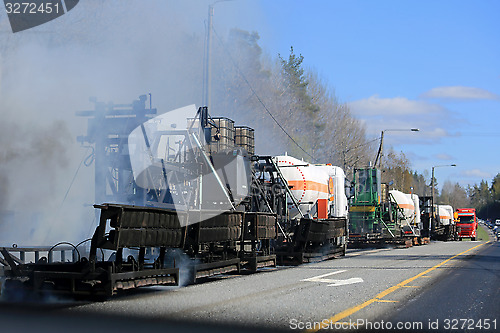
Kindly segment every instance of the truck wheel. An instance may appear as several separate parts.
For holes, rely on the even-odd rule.
[[[471,237],[471,241],[475,241],[476,239],[476,237]]]
[[[462,238],[459,238],[459,241],[462,241]]]

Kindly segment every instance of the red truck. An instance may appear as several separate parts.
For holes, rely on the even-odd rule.
[[[476,232],[478,225],[476,216],[474,208],[457,208],[454,215],[456,222],[457,230],[459,239],[462,240],[462,238],[470,238],[473,242],[476,238]]]

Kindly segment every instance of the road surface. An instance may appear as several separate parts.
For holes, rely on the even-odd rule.
[[[416,297],[404,303],[392,313],[386,315],[385,319],[394,323],[415,321],[424,323],[428,327],[443,330],[476,332],[480,331],[484,332],[488,331],[495,332],[500,331],[500,242],[495,242],[485,248],[476,255],[468,257],[448,263],[448,273],[432,283]]]
[[[155,287],[120,296],[104,302],[90,303],[67,303],[54,300],[49,304],[35,306],[32,312],[4,303],[0,312],[0,320],[8,325],[36,325],[37,331],[60,329],[88,332],[97,329],[109,331],[131,332],[161,328],[162,331],[197,330],[231,331],[236,328],[251,331],[306,329],[316,332],[320,327],[362,329],[369,323],[376,324],[381,320],[419,322],[428,325],[428,321],[450,317],[457,313],[432,310],[429,303],[438,308],[462,310],[468,308],[466,314],[475,320],[482,318],[500,319],[497,308],[492,307],[497,314],[481,310],[481,306],[489,308],[498,294],[498,288],[482,289],[482,296],[476,296],[474,287],[464,297],[450,298],[449,291],[456,289],[462,279],[476,279],[484,277],[481,283],[499,285],[498,257],[499,253],[498,243],[474,242],[433,242],[427,245],[401,249],[388,248],[358,251],[349,251],[345,258],[293,267],[281,267],[247,275],[232,275],[181,288]],[[448,281],[456,280],[454,288]],[[418,331],[420,327],[413,327],[411,331]],[[18,321],[20,317],[30,319]],[[425,312],[422,307],[430,309]]]

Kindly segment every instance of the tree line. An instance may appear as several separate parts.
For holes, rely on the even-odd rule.
[[[264,55],[258,43],[259,33],[233,29],[226,41],[220,41],[222,46],[215,50],[213,68],[217,81],[212,87],[212,114],[223,115],[233,119],[238,123],[255,128],[256,149],[259,154],[281,155],[285,153],[312,163],[330,163],[342,167],[349,176],[355,167],[367,166],[372,156],[373,144],[366,137],[364,125],[352,115],[349,105],[340,101],[333,90],[315,70],[306,68],[303,63],[304,57],[291,47],[287,55],[279,55],[273,59]]]
[[[483,180],[478,184],[468,187],[468,194],[470,199],[471,205],[475,207],[477,211],[477,215],[481,218],[486,219],[492,219],[492,220],[500,218],[500,173],[498,173],[492,180],[490,187],[487,181]]]
[[[367,137],[365,125],[353,115],[348,104],[340,100],[332,86],[314,69],[304,66],[304,57],[291,46],[287,53],[274,56],[266,55],[259,44],[260,37],[258,33],[233,28],[227,36],[222,37],[215,32],[213,36],[212,61],[212,98],[209,112],[214,116],[225,116],[235,120],[236,125],[246,125],[255,128],[256,154],[279,155],[286,153],[313,163],[330,163],[342,167],[350,180],[354,169],[368,166],[374,160],[380,140]],[[205,41],[202,36],[183,33],[173,34],[169,29],[174,28],[167,24],[165,28],[168,43],[141,44],[165,56],[160,66],[155,62],[157,58],[152,57],[152,62],[142,62],[138,68],[155,68],[155,75],[145,75],[153,87],[162,83],[168,97],[158,97],[166,110],[199,101],[203,84],[201,56]],[[79,51],[82,45],[92,45],[106,51],[109,40],[106,34],[99,33],[107,28],[127,26],[125,20],[116,24],[103,23],[99,16],[85,16],[88,11],[81,11],[83,18],[95,26],[94,33],[85,33],[68,25],[67,29],[57,29],[59,33],[26,35],[25,39],[34,40],[52,50],[57,50],[63,46]],[[403,152],[397,152],[386,146],[382,162],[383,167],[382,182],[392,182],[391,188],[407,193],[413,192],[421,196],[431,194],[429,173],[420,174],[412,170],[411,163]],[[490,187],[486,181],[465,189],[457,183],[445,182],[441,191],[436,191],[438,203],[451,204],[455,207],[471,205],[487,215],[498,211],[499,182],[497,176]],[[22,42],[2,36],[2,62],[12,61]],[[96,2],[85,5],[101,9],[105,6],[114,7]],[[132,80],[126,85],[132,85],[137,81],[137,91],[144,81]],[[149,22],[141,19],[150,16],[148,11],[139,21]],[[107,92],[113,99],[113,94],[106,85]],[[100,14],[101,10],[88,12]],[[115,40],[116,34],[110,34]]]
[[[226,40],[218,39],[219,47],[214,49],[214,72],[212,114],[223,115],[236,120],[240,124],[244,124],[255,128],[257,153],[275,155],[286,153],[313,163],[331,163],[343,168],[348,178],[351,179],[354,168],[367,167],[374,159],[380,141],[367,138],[365,125],[353,116],[348,104],[340,101],[332,87],[313,69],[304,67],[304,57],[292,47],[286,55],[278,54],[276,58],[265,56],[259,44],[259,34],[233,28]],[[491,186],[486,182],[465,188],[458,183],[445,181],[439,190],[438,181],[434,178],[434,194],[436,204],[448,204],[455,208],[466,207],[475,207],[479,216],[500,216],[500,174],[494,178]],[[432,196],[432,180],[428,171],[420,173],[412,169],[411,162],[403,152],[397,152],[388,146],[382,158],[382,182],[390,184],[390,188],[423,196]]]

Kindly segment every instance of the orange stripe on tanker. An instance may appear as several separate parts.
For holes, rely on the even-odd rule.
[[[300,211],[304,214],[308,214],[313,211],[319,199],[327,200],[328,205],[328,214],[334,217],[346,217],[348,212],[347,205],[347,199],[344,193],[345,177],[343,170],[338,167],[324,164],[311,164],[287,155],[276,157],[277,164],[280,170],[288,184],[294,197],[300,205]],[[297,209],[293,206],[290,213],[292,217],[298,216]]]
[[[414,205],[408,204],[398,204],[399,207],[405,209],[413,210],[414,209]]]
[[[313,181],[307,180],[289,180],[288,183],[289,186],[292,186],[291,191],[297,190],[301,190],[301,189],[309,191],[317,191],[319,192],[328,194],[329,193],[327,184],[324,184]]]

